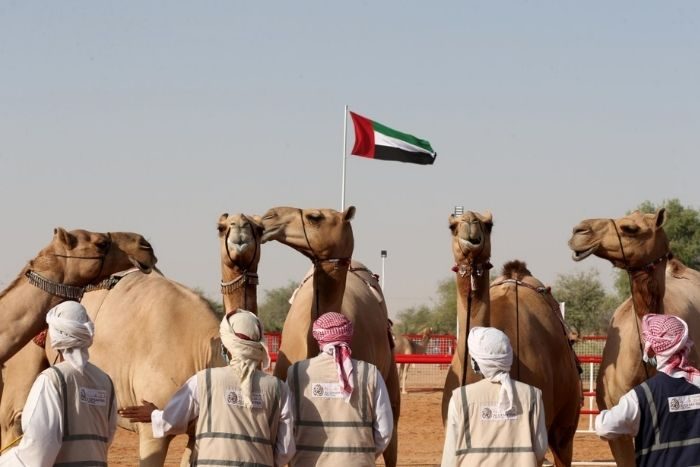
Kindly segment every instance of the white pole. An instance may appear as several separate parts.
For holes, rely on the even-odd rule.
[[[347,137],[347,121],[348,107],[346,104],[344,107],[344,118],[343,141],[342,176],[342,181],[341,204],[340,211],[343,212],[345,204],[345,190],[346,168],[346,153],[347,143],[346,145]]]
[[[382,259],[381,268],[381,285],[382,291],[384,294],[385,284],[385,262],[387,255],[387,250],[381,250],[381,261]]]

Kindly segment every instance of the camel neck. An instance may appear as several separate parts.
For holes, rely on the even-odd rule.
[[[22,279],[16,280],[0,295],[0,313],[5,323],[12,323],[0,328],[0,363],[3,363],[23,347],[26,343],[43,329],[46,325],[45,316],[50,309],[66,299],[51,294],[32,285],[24,277],[25,269],[22,273]],[[43,272],[44,276],[49,276],[48,272]],[[51,280],[55,280],[52,276]]]
[[[663,260],[652,268],[648,269],[638,270],[630,273],[631,279],[632,300],[636,314],[640,317],[649,313],[664,313],[664,308],[663,301],[665,293],[665,270],[667,261]]]
[[[222,264],[222,284],[221,288],[225,312],[233,311],[240,308],[250,311],[257,315],[258,311],[257,298],[257,289],[258,279],[257,272],[252,270],[244,271],[237,268],[231,268]]]
[[[461,381],[464,365],[467,365],[467,380],[473,381],[475,376],[468,362],[464,359],[468,333],[470,329],[476,326],[488,326],[490,321],[490,303],[489,276],[487,270],[480,275],[460,274],[458,270],[456,282],[458,298],[458,326],[459,326],[456,352],[458,356],[461,370],[459,372],[460,384],[466,384],[466,381]],[[470,310],[470,317],[467,321],[468,307]],[[471,295],[471,302],[469,305],[469,298]]]
[[[342,308],[343,295],[344,295],[347,277],[348,267],[339,263],[323,262],[316,265],[314,269],[313,279],[314,301],[312,305],[312,316],[316,317],[323,313],[330,311],[340,312]]]

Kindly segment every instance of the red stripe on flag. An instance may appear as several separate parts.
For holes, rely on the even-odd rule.
[[[351,154],[364,157],[374,158],[375,152],[375,148],[374,131],[372,121],[353,112],[349,112],[352,118],[355,132],[355,142]]]

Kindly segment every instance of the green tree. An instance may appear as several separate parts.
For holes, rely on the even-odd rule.
[[[559,274],[553,288],[553,295],[559,302],[565,302],[565,309],[566,321],[580,333],[593,333],[606,330],[609,319],[620,302],[618,298],[606,292],[599,278],[598,271],[590,270],[573,274]]]
[[[427,305],[423,305],[416,307],[411,307],[398,313],[398,322],[394,324],[393,331],[395,335],[402,334],[416,333],[428,326],[432,326],[432,314],[430,309]]]
[[[265,291],[265,296],[258,308],[258,313],[263,324],[265,331],[281,331],[288,312],[290,307],[289,300],[296,289],[298,284],[290,280],[286,286],[276,288]]]
[[[434,333],[454,333],[456,325],[457,307],[456,285],[454,277],[448,277],[438,283],[436,295],[436,301],[431,310],[431,315],[432,321],[425,324],[432,327]]]
[[[645,201],[636,208],[643,213],[653,213],[662,208],[666,209],[667,219],[663,227],[669,239],[671,252],[681,261],[688,266],[696,270],[700,269],[700,210],[682,205],[678,199],[671,199],[656,205],[649,201]],[[615,288],[620,298],[625,299],[630,296],[630,290],[628,274],[623,270],[618,270],[615,284]]]

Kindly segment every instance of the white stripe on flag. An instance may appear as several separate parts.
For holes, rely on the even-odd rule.
[[[377,131],[374,131],[375,143],[376,146],[384,146],[395,147],[406,151],[413,152],[419,152],[429,154],[433,154],[423,148],[413,145],[402,140],[387,136]]]

